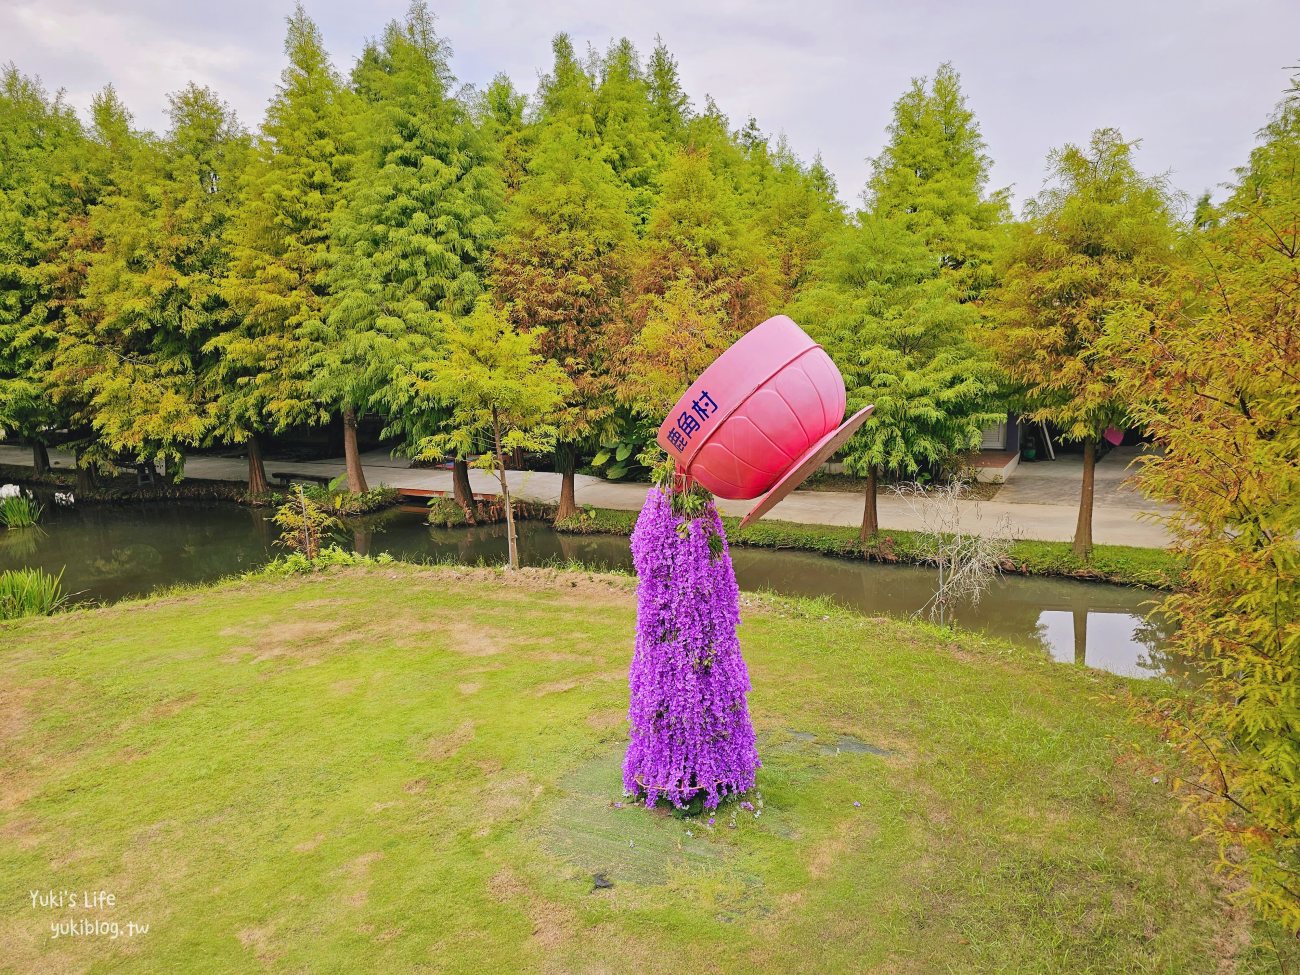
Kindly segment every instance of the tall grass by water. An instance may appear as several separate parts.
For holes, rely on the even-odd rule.
[[[61,587],[62,571],[56,576],[37,568],[25,568],[0,572],[0,620],[11,620],[29,616],[50,615],[62,608],[68,600]]]
[[[0,498],[0,522],[8,529],[17,529],[31,527],[37,524],[44,507],[34,499],[21,493]]]

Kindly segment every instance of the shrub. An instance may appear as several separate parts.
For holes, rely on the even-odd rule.
[[[314,486],[304,489],[306,496],[324,510],[332,515],[342,516],[366,514],[391,506],[399,500],[401,494],[394,488],[382,485],[361,493],[353,493],[337,487],[340,480],[336,478],[328,488]]]
[[[11,620],[29,616],[50,615],[63,607],[69,598],[61,590],[62,570],[57,576],[53,576],[38,568],[26,568],[0,572],[0,620]]]
[[[432,525],[439,525],[450,528],[471,524],[471,517],[462,506],[451,497],[431,497],[428,502],[428,511],[427,522]]]
[[[246,574],[243,578],[276,578],[308,574],[335,567],[349,567],[363,565],[386,565],[397,561],[388,552],[372,557],[363,555],[332,545],[319,550],[314,558],[310,559],[300,550],[278,558],[256,570]]]

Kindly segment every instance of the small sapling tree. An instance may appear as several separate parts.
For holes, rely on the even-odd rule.
[[[552,449],[559,434],[553,421],[561,407],[573,393],[572,384],[563,369],[537,352],[537,334],[518,332],[501,311],[482,299],[471,315],[449,324],[442,357],[404,369],[394,379],[392,397],[394,407],[415,410],[446,409],[446,419],[439,432],[423,438],[415,447],[418,458],[434,460],[449,456],[468,456],[485,440],[489,446],[475,464],[493,473],[498,481],[506,518],[510,569],[519,568],[518,544],[505,460],[506,454],[518,450],[541,452]]]

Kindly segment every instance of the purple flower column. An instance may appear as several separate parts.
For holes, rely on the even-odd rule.
[[[735,629],[739,623],[738,591],[721,521],[711,500],[698,518],[689,522],[673,513],[671,495],[656,487],[649,494],[631,538],[632,559],[639,579],[637,636],[630,676],[630,710],[631,738],[624,764],[624,788],[629,792],[645,792],[647,806],[664,796],[680,808],[702,792],[706,809],[715,808],[723,797],[752,789],[759,762],[745,698],[750,686]]]

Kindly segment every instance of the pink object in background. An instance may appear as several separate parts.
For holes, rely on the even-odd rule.
[[[1111,426],[1106,429],[1103,433],[1103,438],[1113,446],[1119,446],[1123,439],[1123,431],[1118,428]]]
[[[843,379],[828,354],[788,317],[776,315],[753,329],[717,358],[684,394],[658,430],[658,443],[675,459],[678,469],[719,497],[730,499],[762,498],[741,524],[755,520],[792,491],[856,431],[873,407],[867,407],[842,424],[847,399]]]

